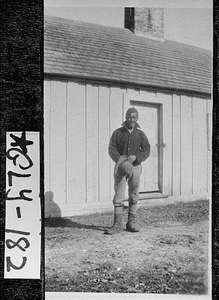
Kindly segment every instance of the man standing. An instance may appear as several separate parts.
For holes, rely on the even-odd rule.
[[[150,145],[148,139],[145,134],[140,128],[137,122],[138,118],[138,112],[134,107],[128,109],[126,113],[126,119],[122,126],[114,131],[111,137],[109,145],[109,154],[113,161],[116,163],[114,171],[114,187],[115,193],[113,201],[114,207],[114,225],[104,233],[109,234],[114,234],[123,231],[123,203],[125,195],[126,182],[128,183],[129,205],[128,221],[126,225],[126,230],[132,232],[137,232],[139,231],[136,223],[137,205],[139,198],[140,177],[142,170],[141,162],[145,161],[150,156]]]

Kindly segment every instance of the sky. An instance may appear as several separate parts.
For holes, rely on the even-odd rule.
[[[149,0],[126,1],[122,0],[115,2],[112,0],[106,0],[101,2],[98,0],[70,0],[72,1],[64,0],[44,0],[44,14],[80,21],[116,27],[120,28],[124,28],[124,6],[139,7],[160,7],[164,8],[164,38],[188,44],[207,49],[212,51],[213,43],[213,14],[212,1],[204,0],[187,0],[182,1],[174,0],[153,0],[153,2]]]

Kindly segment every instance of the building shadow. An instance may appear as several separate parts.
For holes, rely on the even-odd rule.
[[[63,228],[70,228],[75,229],[73,228],[82,229],[88,229],[101,231],[105,231],[107,228],[108,227],[92,225],[79,223],[79,222],[72,221],[71,219],[65,218],[48,218],[46,219],[45,220],[45,227],[49,227],[58,228],[56,227]]]

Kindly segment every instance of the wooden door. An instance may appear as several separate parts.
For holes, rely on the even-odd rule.
[[[162,170],[161,165],[163,146],[166,146],[161,143],[162,139],[161,124],[161,104],[148,103],[139,101],[130,101],[130,106],[135,106],[139,113],[139,118],[138,122],[141,128],[145,133],[148,138],[149,142],[151,146],[151,153],[149,157],[146,161],[142,163],[142,169],[141,182],[140,193],[157,192],[162,192],[161,181],[161,177]]]

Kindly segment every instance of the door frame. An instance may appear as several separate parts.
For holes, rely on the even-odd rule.
[[[140,195],[147,195],[152,194],[156,195],[159,194],[163,194],[164,192],[163,183],[164,185],[163,176],[163,156],[164,148],[166,145],[164,144],[163,129],[163,103],[157,99],[155,97],[155,99],[159,101],[149,101],[151,100],[150,98],[148,102],[146,99],[149,97],[137,94],[133,94],[133,92],[130,92],[124,95],[124,102],[123,109],[124,107],[123,115],[124,117],[128,108],[136,105],[137,106],[141,105],[142,107],[146,106],[148,107],[152,107],[157,109],[157,119],[158,125],[157,123],[158,137],[158,187],[158,191],[154,191],[154,192],[150,191],[140,192]]]
[[[132,106],[136,106],[147,107],[151,107],[157,109],[157,137],[158,163],[158,190],[154,191],[150,191],[140,192],[140,194],[157,193],[162,193],[163,191],[163,149],[165,144],[163,142],[163,108],[161,103],[155,103],[146,101],[138,100],[132,100],[132,97],[129,101],[129,105]]]

